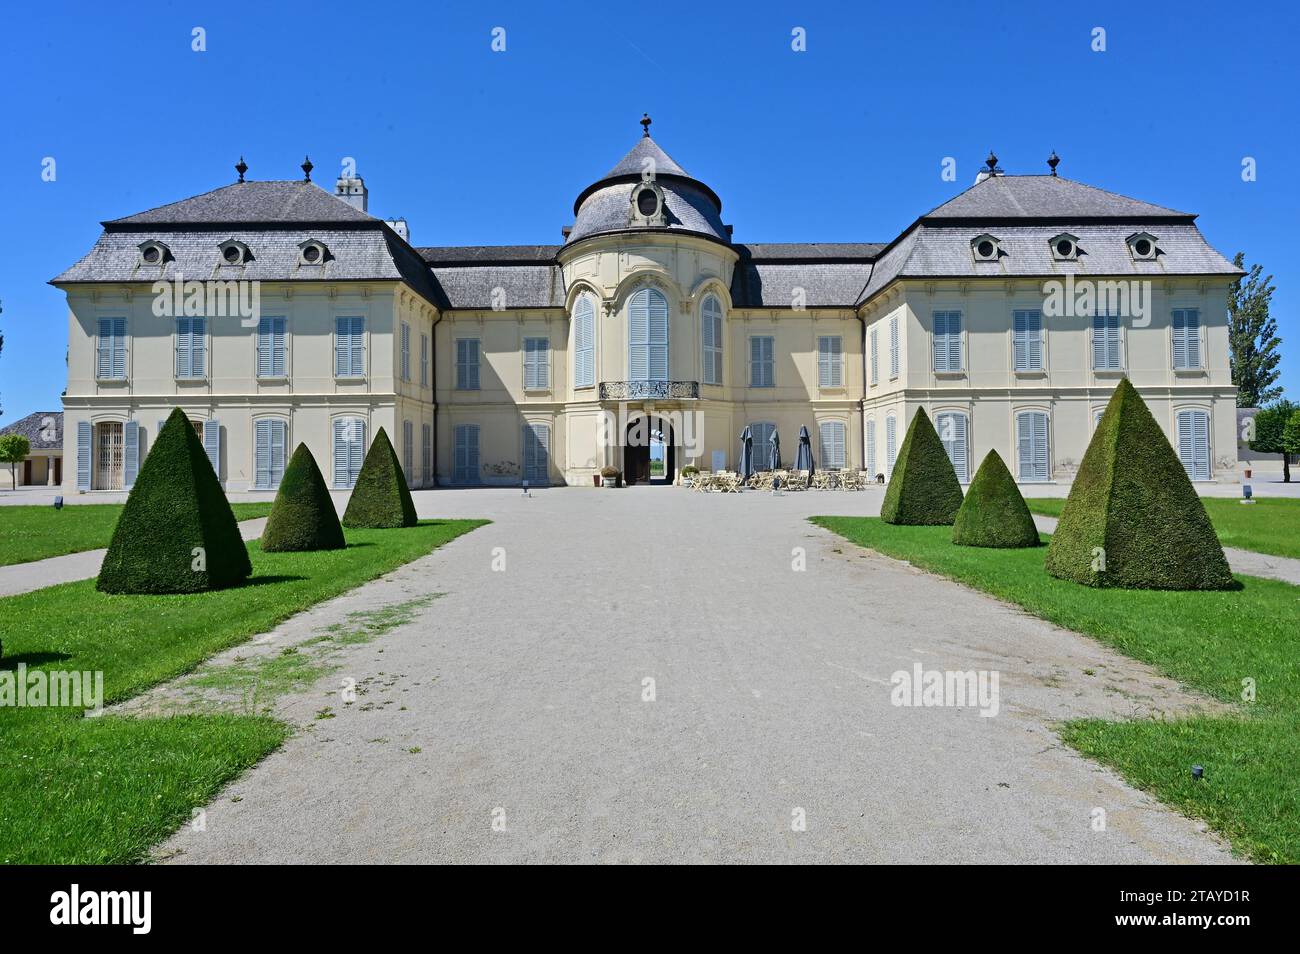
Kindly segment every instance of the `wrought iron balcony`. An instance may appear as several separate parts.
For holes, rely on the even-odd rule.
[[[699,383],[695,381],[678,381],[634,380],[599,382],[599,400],[615,400],[676,399],[693,400],[699,398]]]

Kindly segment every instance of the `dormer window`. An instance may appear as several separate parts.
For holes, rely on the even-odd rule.
[[[973,258],[977,261],[997,261],[1001,253],[1000,240],[990,234],[982,234],[971,240],[971,247]]]
[[[160,242],[154,240],[150,240],[139,244],[141,264],[149,266],[160,266],[166,263],[172,257],[167,246]]]
[[[251,251],[245,244],[236,240],[231,239],[224,242],[219,246],[222,264],[228,266],[236,266],[244,264],[252,259]]]
[[[1071,233],[1063,233],[1048,240],[1053,259],[1057,261],[1077,261],[1079,253],[1078,238]]]
[[[1132,258],[1138,261],[1152,261],[1156,259],[1158,253],[1157,238],[1149,233],[1139,232],[1129,237],[1126,241]]]
[[[323,264],[329,256],[328,248],[321,242],[314,240],[310,240],[300,243],[300,264],[314,266]]]
[[[662,190],[654,180],[644,180],[635,184],[630,199],[629,225],[662,226],[667,224],[664,208],[664,199]]]

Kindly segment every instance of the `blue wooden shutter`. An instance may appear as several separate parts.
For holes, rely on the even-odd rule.
[[[838,336],[824,336],[818,338],[819,352],[819,383],[822,388],[842,387],[842,338]]]
[[[715,296],[711,295],[705,298],[702,313],[703,357],[705,383],[714,384],[722,384],[722,312],[720,303]]]
[[[333,485],[340,488],[349,486],[348,481],[348,447],[347,436],[349,419],[343,418],[336,418],[333,423]]]
[[[872,477],[877,473],[876,464],[876,422],[874,418],[869,418],[866,423],[865,434],[866,449],[865,447],[866,469]]]
[[[403,472],[408,487],[413,482],[414,474],[414,442],[413,423],[408,420],[403,420]]]
[[[287,319],[283,317],[277,317],[272,319],[272,351],[271,374],[276,377],[283,377],[287,375],[286,332]]]
[[[175,376],[183,378],[192,376],[191,361],[192,352],[190,318],[180,316],[176,321]]]
[[[133,487],[139,468],[139,432],[138,421],[127,421],[124,426],[123,452],[124,472],[123,482],[125,490]]]
[[[255,474],[254,487],[260,489],[267,489],[271,487],[271,423],[269,419],[255,421]]]
[[[220,465],[221,439],[221,430],[219,421],[215,419],[210,419],[203,424],[203,441],[204,449],[212,465],[214,471],[219,479],[221,474]]]
[[[842,469],[846,466],[845,437],[846,428],[843,422],[825,421],[819,425],[821,448],[822,467],[827,468],[837,468]]]
[[[261,318],[258,325],[257,348],[257,361],[256,372],[258,377],[270,377],[272,373],[272,353],[273,343],[272,324],[273,318]],[[336,360],[336,374],[337,372],[337,358]]]
[[[650,305],[649,301],[650,290],[644,289],[634,294],[629,303],[629,379],[639,381],[649,379],[650,369]]]
[[[423,388],[429,386],[429,340],[427,335],[422,334],[420,338],[420,383]]]
[[[897,458],[897,422],[895,416],[890,416],[886,418],[886,469],[887,473],[892,475],[892,471]]]
[[[1097,370],[1103,370],[1107,368],[1106,360],[1107,354],[1105,336],[1105,315],[1094,315],[1092,321],[1092,338],[1093,368]]]
[[[410,381],[410,326],[406,323],[402,323],[400,329],[400,361],[401,379],[404,381]]]
[[[960,313],[953,311],[933,312],[933,323],[932,342],[934,369],[938,372],[955,372],[961,370],[961,348]]]
[[[421,482],[423,486],[429,486],[431,481],[432,450],[431,439],[431,425],[426,423],[421,426]]]
[[[190,374],[194,377],[201,378],[206,375],[206,319],[202,317],[195,317],[190,319]]]
[[[350,358],[351,372],[352,376],[363,376],[365,372],[364,349],[364,317],[356,316],[351,319],[351,336],[350,340],[351,352]]]
[[[524,452],[524,478],[532,485],[545,484],[549,482],[550,432],[549,424],[531,423],[524,426],[523,436]]]
[[[1019,480],[1023,482],[1046,481],[1049,476],[1048,447],[1048,415],[1043,412],[1024,412],[1017,416],[1018,470]]]
[[[336,318],[335,353],[335,375],[339,377],[347,376],[350,372],[350,336],[351,324],[348,318],[340,316]]]
[[[575,354],[574,377],[574,387],[586,387],[594,385],[594,305],[589,295],[580,296],[575,306],[574,321]]]
[[[119,379],[125,378],[126,348],[125,330],[126,322],[125,318],[112,318],[113,334],[112,367],[112,376]]]
[[[98,322],[98,331],[96,345],[96,378],[105,379],[111,377],[112,359],[112,319],[100,318]]]
[[[1014,369],[1020,371],[1031,371],[1042,370],[1042,327],[1041,312],[1036,310],[1015,310],[1014,315],[1014,340],[1013,351]]]
[[[1178,448],[1179,457],[1190,479],[1195,480],[1209,480],[1211,473],[1209,439],[1209,416],[1207,412],[1196,410],[1183,410],[1177,414]]]
[[[655,381],[668,381],[669,375],[669,310],[667,298],[659,291],[650,288],[649,305],[649,379]]]
[[[78,490],[89,490],[91,486],[92,464],[92,426],[90,422],[80,420],[77,425],[77,436],[76,485]]]
[[[873,327],[871,331],[870,340],[870,384],[875,387],[879,382],[878,367],[878,327]]]
[[[900,372],[900,356],[899,352],[900,346],[898,317],[890,319],[889,332],[890,330],[890,374],[891,378],[897,377]]]
[[[965,483],[969,482],[968,426],[967,415],[957,412],[946,412],[935,416],[936,429],[957,475],[960,482]]]

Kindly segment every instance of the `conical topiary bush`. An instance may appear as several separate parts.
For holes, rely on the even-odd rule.
[[[956,516],[952,538],[956,545],[996,548],[1022,548],[1039,546],[1040,538],[1031,513],[1003,460],[996,451],[990,451],[980,465]]]
[[[1207,514],[1169,440],[1131,383],[1123,378],[1116,389],[1088,447],[1046,553],[1046,568],[1051,575],[1093,586],[1147,589],[1199,590],[1229,588],[1235,585],[1225,555]]]
[[[305,443],[299,443],[283,474],[274,503],[261,539],[261,549],[270,552],[307,551],[339,549],[346,546],[343,531],[321,472]]]
[[[954,469],[938,435],[924,409],[919,407],[909,427],[892,471],[881,511],[881,519],[888,523],[906,525],[952,525],[962,502],[962,490]]]
[[[343,525],[352,528],[393,528],[413,526],[417,523],[415,508],[398,459],[384,429],[380,427],[377,431],[366,456],[345,510]]]
[[[172,411],[144,461],[114,531],[96,586],[102,592],[124,594],[199,592],[239,584],[252,573],[251,564],[233,512],[191,423],[179,408]]]

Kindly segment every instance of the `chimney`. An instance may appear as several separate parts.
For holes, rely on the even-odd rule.
[[[407,221],[403,217],[392,220],[384,220],[386,224],[405,241],[410,242],[410,234]]]
[[[368,192],[362,178],[356,175],[350,176],[341,175],[336,182],[335,196],[362,212],[368,212]]]

